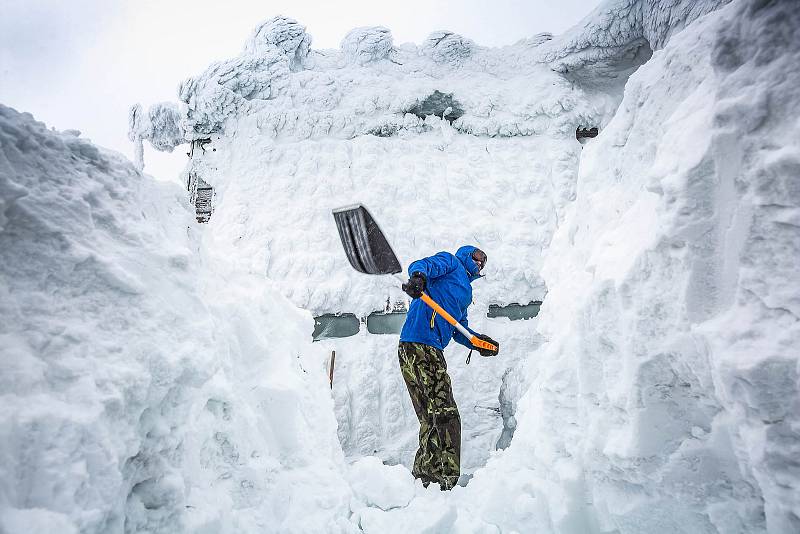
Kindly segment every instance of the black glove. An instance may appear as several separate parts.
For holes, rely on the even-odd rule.
[[[422,293],[426,287],[426,278],[421,272],[414,272],[406,284],[402,284],[402,288],[411,298],[416,299],[421,297]]]
[[[499,343],[488,336],[484,334],[476,334],[476,337],[484,341],[486,341],[494,345],[496,348],[495,350],[485,349],[486,348],[474,347],[482,356],[487,357],[494,356],[498,354],[499,350]]]

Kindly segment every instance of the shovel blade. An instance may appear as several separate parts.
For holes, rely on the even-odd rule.
[[[349,262],[353,268],[362,273],[378,275],[400,273],[402,269],[396,256],[379,227],[365,207],[361,205],[356,205],[333,210],[333,214],[342,243]]]

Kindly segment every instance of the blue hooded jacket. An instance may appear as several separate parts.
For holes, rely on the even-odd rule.
[[[439,252],[433,256],[421,259],[411,263],[408,269],[409,275],[420,271],[426,278],[426,293],[456,319],[471,333],[476,333],[468,327],[467,308],[472,302],[472,293],[471,282],[481,277],[478,267],[471,256],[476,247],[472,246],[462,246],[454,255],[448,252]],[[448,344],[451,338],[472,349],[470,341],[420,299],[413,299],[400,336],[400,341],[421,343],[443,350]]]

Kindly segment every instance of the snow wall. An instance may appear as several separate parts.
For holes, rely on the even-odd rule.
[[[798,413],[798,194],[799,18],[791,2],[608,2],[563,37],[541,35],[503,49],[486,49],[450,32],[438,32],[422,45],[394,45],[386,28],[354,29],[338,51],[314,51],[302,25],[281,17],[259,26],[242,54],[181,85],[179,111],[166,104],[132,114],[132,137],[168,150],[182,138],[212,140],[187,168],[216,187],[215,212],[206,229],[191,223],[177,189],[154,184],[127,164],[68,133],[54,134],[9,110],[3,111],[0,221],[3,259],[3,360],[15,363],[3,376],[2,524],[9,532],[52,531],[341,532],[795,532],[799,529]],[[414,419],[393,365],[395,338],[367,336],[310,344],[311,312],[369,312],[400,296],[387,282],[351,274],[337,241],[329,209],[356,200],[371,207],[403,261],[470,241],[489,252],[488,278],[478,284],[470,323],[503,342],[501,357],[464,366],[459,348],[446,352],[465,426],[465,462],[473,480],[449,493],[415,485],[402,465],[413,451]],[[491,452],[502,422],[466,412],[497,398],[502,388],[513,401],[517,430],[507,451]],[[545,297],[538,320],[512,323],[483,318],[482,307]],[[331,345],[341,350],[332,400],[322,373]],[[573,138],[576,126],[601,126],[601,134],[582,148]],[[86,258],[96,273],[86,282]]]
[[[271,524],[273,531],[334,532],[337,521],[347,523],[349,488],[342,475],[343,459],[326,382],[307,332],[313,326],[311,316],[291,305],[262,278],[213,270],[204,251],[182,187],[145,177],[121,156],[96,147],[75,132],[53,133],[27,115],[0,105],[0,362],[0,533],[141,532],[256,532]],[[329,511],[310,515],[308,509]]]

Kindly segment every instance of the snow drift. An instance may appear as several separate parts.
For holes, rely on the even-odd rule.
[[[0,531],[11,533],[52,532],[239,532],[278,528],[307,533],[329,529],[346,515],[349,491],[341,472],[341,451],[335,438],[335,422],[323,375],[306,332],[312,321],[258,279],[219,273],[210,278],[182,188],[143,177],[122,156],[97,148],[74,132],[57,133],[7,107],[0,107],[0,351],[3,368],[0,378]],[[260,496],[279,493],[266,507]],[[307,516],[309,506],[319,511]]]
[[[477,474],[471,486],[473,500],[491,522],[523,530],[534,516],[546,532],[793,532],[800,528],[798,509],[798,335],[796,266],[800,257],[796,181],[799,158],[796,118],[799,106],[797,62],[800,43],[794,35],[800,20],[789,2],[738,2],[690,25],[629,79],[618,113],[582,157],[576,198],[549,249],[543,272],[550,289],[539,328],[550,339],[533,364],[535,377],[518,413],[520,424],[508,455]],[[513,500],[512,511],[492,507],[500,495]]]

